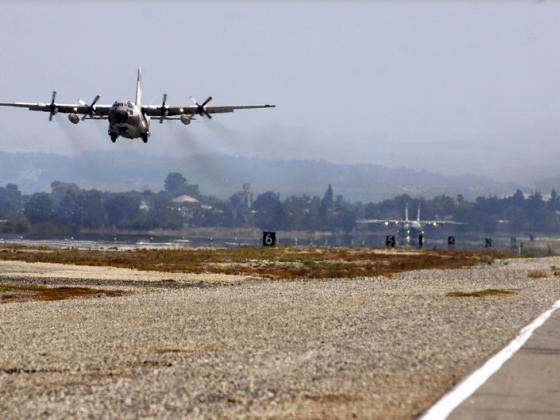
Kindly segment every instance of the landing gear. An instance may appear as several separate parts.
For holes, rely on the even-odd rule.
[[[148,141],[149,133],[144,133],[146,134],[142,134],[141,137],[142,141],[145,143],[149,142]]]
[[[116,134],[112,134],[111,132],[110,137],[112,142],[115,143],[118,137],[118,135]]]

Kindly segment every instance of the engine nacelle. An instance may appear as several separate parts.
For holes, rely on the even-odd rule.
[[[78,124],[80,120],[79,116],[78,115],[74,113],[70,113],[69,115],[68,113],[68,118],[70,122],[74,124]]]
[[[180,117],[181,122],[186,125],[189,125],[191,121],[192,117],[190,115],[182,114]]]

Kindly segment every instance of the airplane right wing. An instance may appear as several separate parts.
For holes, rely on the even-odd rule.
[[[39,103],[17,102],[10,102],[0,103],[0,106],[6,107],[27,108],[28,110],[35,111],[49,112],[49,120],[51,120],[55,114],[60,113],[83,115],[83,119],[97,119],[105,117],[108,115],[112,105],[96,105],[99,98],[98,95],[89,105],[82,101],[75,104],[61,104],[55,103],[56,91],[52,95],[51,103]]]
[[[358,220],[357,223],[364,224],[382,224],[387,226],[392,225],[397,225],[402,224],[406,222],[405,220],[391,219],[361,219],[363,220]]]

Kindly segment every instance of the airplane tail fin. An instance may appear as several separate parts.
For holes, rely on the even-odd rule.
[[[142,97],[141,82],[141,69],[139,66],[138,71],[136,87],[136,99],[135,101],[136,105],[140,106],[141,104]]]
[[[408,209],[408,204],[405,204],[405,221],[408,221],[409,220]]]
[[[417,213],[417,220],[419,223],[420,219],[420,203],[418,204]]]

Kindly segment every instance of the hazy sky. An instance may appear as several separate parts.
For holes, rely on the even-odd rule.
[[[51,91],[57,89],[59,101],[74,102],[78,96],[89,102],[97,93],[105,104],[121,97],[134,98],[135,69],[141,64],[144,70],[144,102],[160,103],[163,92],[169,93],[168,103],[186,103],[190,94],[201,100],[212,94],[215,104],[276,103],[276,110],[242,111],[185,127],[178,122],[152,125],[150,144],[123,140],[111,145],[104,122],[89,122],[74,126],[61,114],[50,125],[47,114],[8,109],[0,109],[0,150],[46,151],[76,153],[85,149],[127,149],[157,154],[217,151],[231,154],[277,158],[321,159],[349,163],[377,163],[457,173],[472,172],[504,177],[525,167],[543,166],[543,172],[555,170],[560,150],[560,2],[546,1],[443,1],[318,2],[235,2],[142,2],[108,1],[87,5],[71,1],[2,2],[0,21],[0,101],[49,101]]]

